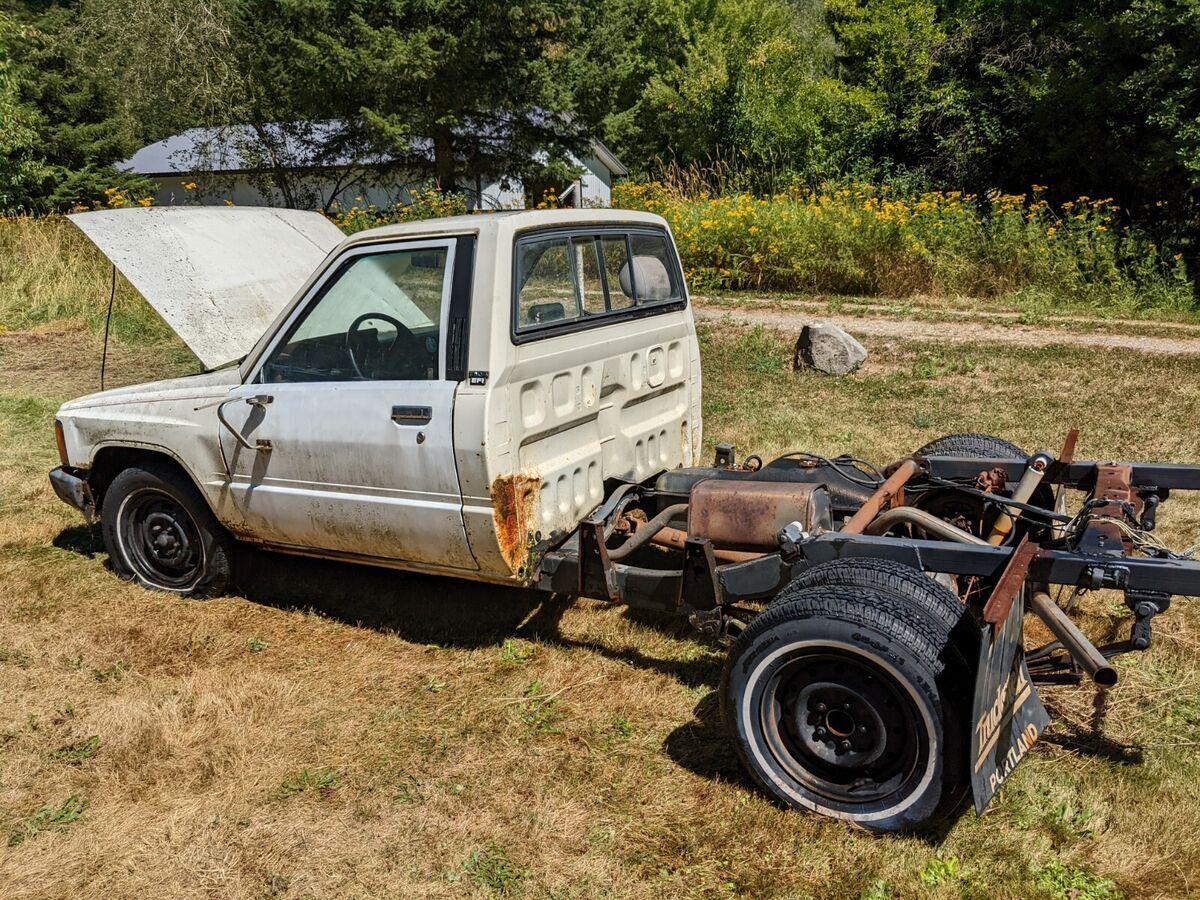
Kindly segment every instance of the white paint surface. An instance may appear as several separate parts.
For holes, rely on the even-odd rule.
[[[345,239],[341,231],[325,217],[316,213],[277,208],[151,207],[98,211],[71,215],[70,219],[97,245],[206,366],[212,367],[245,355],[330,251]]]

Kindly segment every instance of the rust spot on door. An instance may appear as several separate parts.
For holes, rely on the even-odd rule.
[[[491,487],[493,514],[499,546],[503,557],[511,572],[519,578],[525,579],[531,576],[532,561],[530,552],[536,541],[536,520],[541,483],[541,478],[523,473],[497,477]]]

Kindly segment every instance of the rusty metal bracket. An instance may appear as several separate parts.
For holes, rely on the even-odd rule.
[[[1140,511],[1140,500],[1132,485],[1132,465],[1108,463],[1096,465],[1096,481],[1094,492],[1096,499],[1118,504],[1133,504],[1135,511]]]
[[[1068,432],[1061,450],[1056,461],[1064,465],[1068,465],[1073,462],[1079,433],[1078,428],[1071,428]]]
[[[612,565],[605,542],[605,523],[602,517],[592,517],[581,523],[579,531],[579,580],[578,591],[581,596],[616,601],[618,596],[612,569]]]
[[[1091,511],[1092,517],[1106,517],[1119,520],[1136,521],[1142,512],[1143,500],[1132,487],[1132,466],[1125,464],[1106,463],[1096,465],[1096,477],[1093,494],[1096,504]],[[1132,543],[1126,533],[1111,522],[1097,521],[1093,518],[1089,520],[1079,543],[1079,549],[1082,553],[1127,556],[1132,552]]]
[[[897,500],[902,497],[905,486],[922,470],[922,463],[912,458],[907,458],[897,463],[894,470],[869,498],[839,531],[844,534],[862,534],[868,524],[876,518],[884,508],[899,505]]]
[[[1040,545],[1032,542],[1025,536],[1014,550],[983,609],[983,621],[993,626],[993,632],[1005,621],[1011,608],[1025,581],[1031,564],[1041,550]]]
[[[711,541],[703,538],[690,538],[685,542],[684,552],[685,556],[680,589],[680,603],[697,610],[713,610],[720,605],[721,590],[717,574],[717,564]]]

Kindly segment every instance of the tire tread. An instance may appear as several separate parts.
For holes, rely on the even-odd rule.
[[[977,432],[962,432],[942,436],[924,445],[915,452],[914,456],[960,456],[976,458],[999,458],[1026,459],[1029,455],[1025,450],[1013,443],[995,436]]]

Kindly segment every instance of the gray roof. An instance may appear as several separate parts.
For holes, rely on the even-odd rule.
[[[203,172],[243,172],[264,170],[264,143],[252,125],[232,125],[219,127],[193,128],[141,148],[133,156],[116,164],[118,170],[152,177],[181,176]],[[359,157],[351,153],[347,148],[329,140],[341,129],[341,121],[284,124],[270,122],[262,126],[277,147],[285,168],[343,168],[353,165],[384,165],[394,160],[387,154]],[[592,140],[590,149],[597,161],[615,175],[627,175],[628,170],[607,147],[597,140]],[[429,152],[429,140],[419,139],[413,143],[415,150]]]

